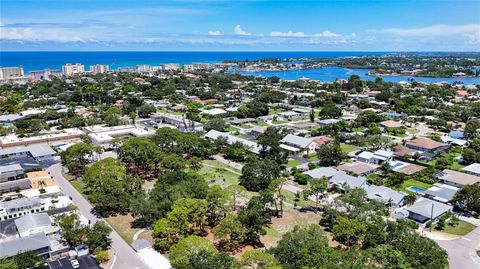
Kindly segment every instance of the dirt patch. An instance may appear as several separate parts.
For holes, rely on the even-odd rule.
[[[303,227],[307,226],[311,224],[317,224],[321,218],[321,214],[319,213],[315,214],[314,212],[299,212],[295,210],[285,211],[282,218],[272,218],[272,223],[266,228],[267,234],[261,237],[261,241],[265,246],[265,248],[269,248],[275,246],[284,234],[292,230],[297,225]]]
[[[137,228],[133,228],[132,229],[131,224],[134,220],[134,218],[129,214],[125,214],[127,215],[121,215],[111,216],[107,218],[107,221],[115,230],[122,238],[124,240],[130,245],[133,241],[133,235],[141,229]]]

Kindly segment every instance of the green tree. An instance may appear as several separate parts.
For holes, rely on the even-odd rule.
[[[274,160],[266,159],[258,159],[257,156],[249,159],[242,169],[242,174],[240,177],[240,185],[244,186],[247,190],[252,191],[258,191],[265,190],[269,185],[272,181],[280,175],[281,169],[278,164]]]
[[[478,183],[471,185],[467,185],[463,188],[458,191],[455,195],[453,201],[465,207],[467,210],[477,212],[475,213],[480,214],[480,183]]]
[[[211,130],[216,130],[222,132],[226,131],[226,130],[229,126],[225,121],[223,118],[213,118],[207,122],[204,127],[204,129],[208,131]]]
[[[322,198],[326,191],[328,186],[328,182],[327,178],[314,178],[310,180],[308,187],[308,189],[303,192],[305,199],[309,199],[309,196],[313,195],[315,198],[315,212],[319,211],[318,210],[318,204],[320,199]]]
[[[170,250],[169,256],[171,264],[174,268],[181,269],[190,269],[191,259],[193,255],[201,251],[204,251],[214,253],[218,252],[212,242],[205,238],[193,235],[187,237],[182,239],[174,246]]]
[[[73,145],[63,152],[61,156],[63,164],[69,169],[69,172],[75,175],[80,175],[84,173],[86,165],[90,163],[93,159],[93,156],[95,152],[99,151],[99,147],[93,145],[89,143],[82,142]]]
[[[362,223],[355,219],[350,219],[343,217],[339,217],[333,227],[332,232],[336,240],[345,244],[348,246],[355,244],[362,239],[364,235],[366,230],[366,226]]]
[[[125,180],[126,176],[125,169],[119,161],[112,158],[106,158],[90,166],[83,177],[83,182],[85,183],[86,191],[90,201],[95,207],[96,210],[101,214],[108,215],[114,213],[126,212],[129,205],[129,197],[125,190],[126,189]]]
[[[336,143],[328,143],[323,145],[319,147],[317,154],[319,158],[319,161],[322,166],[330,166],[332,165],[336,166],[340,164],[342,160],[346,157],[341,148],[339,143],[335,142]]]
[[[231,250],[237,247],[245,241],[247,231],[246,229],[239,220],[236,215],[230,214],[220,221],[220,222],[213,230],[216,239],[219,240],[219,244],[223,249],[227,250]]]
[[[255,249],[246,251],[241,257],[240,260],[240,268],[243,269],[280,269],[278,262],[275,257],[271,254],[267,252],[261,250]]]

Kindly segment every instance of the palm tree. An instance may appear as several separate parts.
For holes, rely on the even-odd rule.
[[[416,201],[416,197],[415,195],[410,193],[410,194],[407,195],[404,199],[404,203],[407,205],[411,205]]]
[[[44,180],[40,180],[37,182],[40,189],[43,190],[47,185],[45,181]]]

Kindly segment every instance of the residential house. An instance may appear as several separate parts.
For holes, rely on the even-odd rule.
[[[432,139],[420,137],[421,138],[416,138],[411,140],[406,143],[406,146],[411,149],[417,150],[422,152],[420,158],[424,160],[430,160],[444,151],[450,147],[448,146],[450,145],[439,142],[432,140]]]
[[[444,203],[448,203],[453,199],[455,194],[459,189],[459,188],[445,184],[435,183],[434,185],[425,192],[424,196],[429,199]]]
[[[462,171],[473,175],[480,176],[480,164],[478,163],[474,163],[469,165],[465,167],[464,167],[461,169]]]
[[[337,169],[343,171],[351,173],[356,175],[363,176],[364,176],[375,171],[378,167],[378,165],[368,163],[360,162],[354,162],[350,163],[346,163],[338,166]]]
[[[373,200],[377,200],[383,203],[388,205],[392,208],[396,208],[400,207],[403,203],[404,197],[406,196],[405,193],[397,191],[387,187],[383,186],[370,185],[366,188],[367,198],[368,199]]]
[[[445,204],[441,203],[425,198],[420,198],[412,205],[405,208],[408,213],[408,218],[409,218],[420,223],[424,223],[431,219],[433,222],[437,221],[440,217],[452,211],[453,207]]]
[[[364,151],[357,155],[357,160],[363,162],[378,165],[391,160],[394,154],[392,151],[380,150],[373,152],[368,151]]]
[[[230,145],[235,144],[233,143],[239,142],[248,147],[249,151],[253,153],[258,154],[260,153],[261,146],[254,142],[249,140],[234,136],[226,132],[220,132],[215,130],[211,130],[205,134],[204,138],[212,140],[218,140],[222,138],[226,139],[226,143]]]
[[[339,171],[334,168],[330,167],[320,167],[304,172],[303,174],[307,175],[310,178],[331,178],[339,172]]]
[[[329,179],[329,183],[331,187],[333,187],[338,190],[343,191],[345,191],[345,188],[353,189],[356,188],[364,188],[368,187],[368,184],[365,177],[357,177],[349,175],[345,172],[344,171],[340,171],[337,173]]]
[[[280,141],[281,145],[280,146],[288,151],[289,151],[295,154],[302,155],[307,155],[311,153],[315,152],[319,145],[315,142],[313,138],[307,138],[295,135],[289,134],[288,134]]]
[[[449,185],[460,188],[462,188],[467,185],[472,185],[478,183],[480,183],[480,176],[464,173],[448,169],[446,169],[442,171],[435,174],[433,176],[439,180],[439,182]]]
[[[150,116],[151,123],[165,124],[163,123],[169,124],[174,126],[178,129],[183,132],[199,132],[203,131],[204,126],[202,123],[190,120],[182,116],[166,113],[155,113]]]

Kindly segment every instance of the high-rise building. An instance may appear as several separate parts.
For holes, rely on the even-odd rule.
[[[42,70],[28,71],[28,77],[31,78],[40,80],[45,79],[51,79],[51,77],[61,77],[62,75],[62,71],[57,69],[55,70],[46,69]]]
[[[175,71],[179,69],[180,68],[179,64],[175,63],[170,63],[166,64],[163,64],[162,66],[162,70],[169,71]]]
[[[196,63],[192,63],[193,69],[196,70],[206,70],[210,68],[210,67],[209,63],[202,63],[198,62]]]
[[[151,65],[141,64],[143,65],[137,65],[137,71],[140,72],[152,72],[153,69]]]
[[[24,71],[22,66],[17,66],[19,67],[0,67],[0,80],[5,80],[23,78],[24,76]]]
[[[94,65],[90,65],[90,69],[89,69],[91,73],[95,74],[106,73],[109,71],[109,65],[103,65],[98,64]]]
[[[69,76],[75,74],[80,74],[84,72],[85,70],[84,65],[83,65],[79,63],[73,64],[68,63],[62,66],[62,71],[64,75]]]

